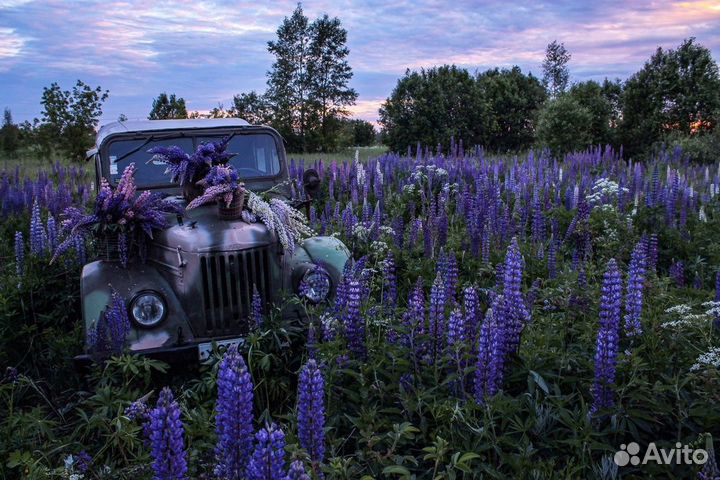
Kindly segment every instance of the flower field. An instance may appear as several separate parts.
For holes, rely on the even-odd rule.
[[[679,149],[662,152],[646,163],[630,163],[610,149],[596,149],[555,158],[541,151],[519,157],[492,156],[454,144],[447,153],[387,154],[365,161],[290,162],[291,190],[301,200],[304,168],[316,168],[323,184],[308,213],[314,232],[339,237],[354,253],[331,302],[313,306],[295,297],[285,299],[306,308],[310,322],[282,319],[278,312],[255,313],[246,343],[197,366],[175,365],[128,355],[114,356],[83,377],[74,372],[71,358],[83,349],[79,293],[79,267],[95,254],[82,235],[68,245],[61,212],[70,205],[83,212],[93,197],[89,174],[58,165],[34,178],[23,178],[15,171],[0,173],[0,393],[0,478],[65,478],[382,479],[719,478],[712,447],[720,434],[720,165],[691,164]],[[629,442],[673,449],[677,443],[709,451],[705,464],[656,464],[617,466],[613,455]],[[121,301],[111,309],[118,326],[128,319]]]

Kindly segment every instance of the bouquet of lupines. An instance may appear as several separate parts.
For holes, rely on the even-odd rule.
[[[98,238],[117,235],[119,252],[123,265],[126,266],[128,261],[128,251],[133,244],[138,246],[141,257],[145,257],[145,239],[153,237],[153,230],[167,228],[166,213],[181,213],[182,209],[178,204],[165,200],[149,191],[145,191],[136,197],[136,187],[134,178],[135,164],[130,164],[124,171],[116,187],[112,187],[106,179],[102,179],[92,214],[87,214],[75,207],[67,207],[63,213],[62,230],[67,236],[54,253],[53,260],[64,253],[80,239],[84,240],[91,236]]]
[[[274,232],[284,249],[291,254],[294,252],[295,243],[303,237],[313,235],[313,230],[308,226],[306,217],[299,211],[290,206],[282,200],[274,198],[267,202],[258,195],[249,191],[247,193],[247,206],[250,211],[262,221],[270,231]]]
[[[191,201],[187,206],[188,209],[195,208],[204,204],[216,201],[223,201],[228,208],[236,195],[242,197],[245,192],[243,183],[239,181],[239,176],[233,165],[218,165],[211,168],[207,175],[201,180],[197,184],[203,187],[204,191],[202,195]]]
[[[154,155],[150,161],[158,161],[167,165],[166,174],[171,174],[171,181],[182,185],[193,185],[206,174],[211,167],[219,165],[225,165],[235,154],[226,152],[230,136],[226,137],[219,142],[209,142],[201,144],[191,156],[178,146],[160,146],[152,148],[147,152]]]

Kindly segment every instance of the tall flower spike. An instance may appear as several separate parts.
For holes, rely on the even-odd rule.
[[[252,327],[257,328],[261,327],[263,323],[263,308],[261,295],[259,293],[256,285],[253,285],[252,306]]]
[[[256,443],[254,451],[247,470],[247,480],[285,480],[286,476],[284,470],[285,459],[284,458],[285,437],[283,432],[274,423],[257,432],[255,437]]]
[[[237,346],[233,346],[228,349],[219,365],[217,385],[218,389],[216,408],[216,430],[218,441],[215,451],[218,462],[215,472],[218,477],[230,480],[239,480],[244,478],[252,450],[253,444],[253,383],[242,355],[237,350]]]
[[[508,353],[516,350],[519,345],[521,332],[524,327],[531,319],[530,314],[526,306],[521,290],[524,262],[518,246],[517,239],[513,238],[507,251],[503,274],[503,294],[505,298],[507,319],[509,328],[507,342],[508,340]]]
[[[432,357],[433,361],[437,359],[438,355],[438,344],[444,336],[445,332],[445,317],[446,289],[441,272],[438,272],[432,286],[430,296],[429,323],[429,333],[431,337],[432,345]]]
[[[324,460],[325,450],[325,437],[324,428],[325,424],[324,389],[324,381],[322,373],[315,360],[310,358],[300,371],[298,390],[298,435],[301,447],[307,451],[315,470],[319,472],[319,465]]]
[[[642,326],[640,320],[642,314],[643,302],[643,292],[645,280],[646,268],[646,244],[642,239],[635,247],[632,253],[629,268],[625,301],[625,332],[627,336],[634,336],[642,334]]]
[[[25,269],[24,267],[25,263],[24,261],[25,257],[24,252],[24,241],[22,232],[16,230],[15,237],[15,259],[16,273],[18,277],[23,277]]]
[[[44,255],[47,241],[47,237],[41,217],[40,208],[37,198],[33,204],[30,225],[30,251],[32,255],[37,256]]]
[[[608,264],[604,275],[600,303],[600,326],[597,337],[595,361],[595,379],[592,389],[593,403],[590,411],[591,415],[603,409],[611,408],[614,404],[614,398],[613,385],[615,381],[617,358],[619,347],[619,327],[622,296],[622,284],[620,271],[615,260],[611,259]]]
[[[179,406],[169,388],[165,387],[161,392],[156,406],[149,414],[149,425],[148,430],[153,462],[154,480],[182,480],[186,479],[187,467],[186,454],[184,444],[184,428],[180,418],[181,414]]]
[[[361,315],[360,309],[361,301],[361,286],[359,281],[355,279],[351,279],[348,286],[347,305],[344,320],[345,331],[349,350],[356,356],[362,358],[365,356],[365,329],[364,320]]]
[[[492,357],[493,334],[495,329],[493,312],[490,308],[487,312],[480,330],[477,351],[474,392],[475,390],[475,399],[478,404],[483,404],[485,400],[489,381]]]

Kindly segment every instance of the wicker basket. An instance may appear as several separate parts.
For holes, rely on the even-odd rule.
[[[235,220],[241,218],[241,215],[245,199],[245,194],[243,190],[236,192],[233,196],[233,200],[228,207],[223,200],[218,200],[218,217],[222,220]]]

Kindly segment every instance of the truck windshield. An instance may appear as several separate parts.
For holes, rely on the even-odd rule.
[[[209,141],[220,141],[224,135],[191,138],[187,136],[175,138],[163,138],[147,142],[147,139],[120,139],[111,142],[108,148],[109,170],[110,181],[114,184],[118,181],[124,169],[131,163],[135,163],[136,169],[135,177],[138,188],[166,186],[170,184],[169,176],[165,174],[166,166],[159,162],[150,162],[152,155],[147,152],[154,147],[175,145],[183,149],[186,153],[191,154],[195,151],[196,146]],[[268,134],[259,134],[236,134],[230,141],[226,152],[237,154],[229,161],[237,169],[241,179],[250,179],[256,177],[276,176],[280,171],[280,165],[277,148],[273,137]]]

